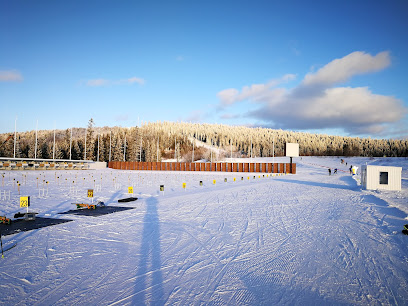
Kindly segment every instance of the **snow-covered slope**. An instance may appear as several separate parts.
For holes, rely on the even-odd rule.
[[[39,212],[40,216],[74,220],[70,222],[36,230],[3,236],[3,248],[18,242],[16,247],[5,253],[5,258],[0,260],[0,304],[33,305],[139,305],[143,304],[168,305],[214,304],[267,305],[355,304],[360,305],[393,304],[408,305],[408,237],[401,234],[402,226],[407,222],[407,212],[402,211],[407,202],[407,159],[380,159],[374,160],[359,158],[346,159],[348,166],[340,164],[340,159],[304,157],[296,160],[298,174],[273,177],[261,177],[257,174],[205,173],[183,173],[106,170],[98,171],[6,172],[1,190],[10,191],[11,200],[0,200],[0,214],[10,216],[19,211],[18,194],[13,178],[22,182],[20,194],[31,195],[32,210]],[[362,191],[356,179],[350,176],[347,169],[350,164],[359,165],[367,163],[386,164],[403,166],[403,190],[399,192],[382,192]],[[74,208],[71,203],[76,201],[91,202],[87,197],[87,188],[94,188],[95,202],[102,199],[107,205],[133,207],[133,209],[97,217],[57,214]],[[117,203],[118,199],[126,197],[127,187],[133,185],[137,202]],[[39,197],[37,182],[47,190],[47,184],[42,181],[48,181],[48,195]],[[326,166],[343,170],[329,177]],[[158,190],[160,185],[164,185],[164,194]]]

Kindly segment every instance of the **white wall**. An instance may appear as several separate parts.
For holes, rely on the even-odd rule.
[[[372,190],[378,190],[376,189],[385,190],[401,190],[401,175],[402,169],[401,167],[397,167],[377,166],[363,165],[361,171],[361,181],[363,189]],[[380,184],[380,172],[388,172],[388,184]]]
[[[89,163],[89,168],[90,170],[105,169],[107,167],[107,163],[105,162],[92,162],[94,163]]]

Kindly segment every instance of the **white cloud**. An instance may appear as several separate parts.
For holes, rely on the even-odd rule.
[[[295,79],[297,75],[291,74],[286,74],[281,78],[272,80],[264,84],[254,84],[250,86],[244,86],[240,92],[236,89],[232,88],[221,91],[217,94],[218,97],[221,101],[221,106],[231,105],[237,102],[249,99],[258,100],[264,98],[270,94],[270,89],[282,83],[285,83]]]
[[[96,87],[101,86],[105,86],[109,85],[110,82],[108,80],[104,79],[91,79],[93,80],[88,80],[86,83],[87,86]]]
[[[140,85],[144,85],[145,84],[145,80],[141,78],[136,77],[132,77],[130,78],[117,81],[114,81],[111,83],[116,84],[131,84],[136,83]]]
[[[1,71],[0,69],[0,82],[21,82],[23,79],[21,73],[15,70],[5,70]]]
[[[298,96],[292,92],[287,93],[278,103],[272,104],[265,103],[261,108],[251,113],[252,116],[265,121],[274,122],[281,128],[304,129],[313,129],[342,128],[350,132],[360,133],[368,131],[378,133],[387,124],[399,121],[407,112],[400,100],[393,97],[374,94],[366,87],[353,88],[347,87],[328,88],[317,96],[307,97],[303,98]]]
[[[390,65],[390,57],[388,52],[382,52],[374,56],[361,52],[354,52],[342,58],[334,60],[314,73],[308,73],[299,85],[289,90],[282,88],[272,88],[269,82],[265,84],[257,84],[243,87],[241,92],[232,88],[218,93],[222,106],[229,106],[242,99],[256,101],[259,108],[248,112],[245,116],[259,119],[267,125],[281,128],[305,130],[310,129],[316,129],[339,128],[351,134],[362,134],[367,133],[378,134],[383,133],[393,124],[397,124],[408,112],[402,102],[394,97],[375,94],[367,87],[334,87],[334,85],[348,80],[355,75],[373,72],[386,68]]]
[[[239,91],[235,89],[231,88],[230,89],[226,89],[221,91],[217,94],[217,96],[221,101],[222,105],[228,105],[232,104],[237,101],[237,96],[239,95]]]
[[[132,84],[136,83],[140,85],[144,85],[145,84],[145,80],[141,78],[135,77],[130,77],[132,78],[118,80],[98,79],[92,79],[85,82],[86,86],[97,87],[102,86],[117,85]]]
[[[389,66],[391,62],[389,52],[385,51],[379,53],[375,56],[362,52],[357,51],[350,54],[339,59],[335,59],[320,69],[315,73],[310,73],[306,75],[303,81],[303,85],[332,85],[346,81],[356,75],[374,72],[381,70]]]

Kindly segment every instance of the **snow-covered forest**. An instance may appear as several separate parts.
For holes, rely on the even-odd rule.
[[[54,130],[48,130],[21,132],[17,133],[16,148],[16,157],[52,159],[96,160],[103,161],[115,160],[138,161],[154,161],[172,158],[183,161],[192,161],[194,147],[194,160],[209,159],[212,149],[217,151],[216,159],[221,160],[225,157],[271,157],[274,150],[275,156],[284,156],[284,147],[286,142],[294,142],[300,144],[300,156],[327,156],[404,157],[408,156],[408,140],[377,139],[323,135],[264,128],[253,128],[242,126],[232,126],[216,124],[209,124],[174,122],[148,122],[135,127],[128,128],[120,127],[96,127],[94,121],[90,118],[87,128],[77,128],[55,131],[55,149],[54,145]],[[14,132],[0,135],[0,152],[0,157],[14,157]]]

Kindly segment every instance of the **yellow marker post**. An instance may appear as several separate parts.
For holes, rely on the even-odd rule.
[[[28,196],[23,196],[25,197],[20,197],[20,207],[29,207],[30,205],[30,197]]]
[[[216,185],[216,180],[213,180],[213,185]]]
[[[185,191],[186,188],[186,183],[182,183],[182,186]]]
[[[94,197],[93,193],[93,189],[88,189],[87,193],[87,197],[92,199],[92,204],[93,202],[93,195]]]
[[[235,176],[233,179],[234,183],[236,180]]]
[[[23,196],[25,197],[20,197],[20,207],[27,207],[27,214],[28,212],[28,208],[30,205],[30,197],[28,196]]]

